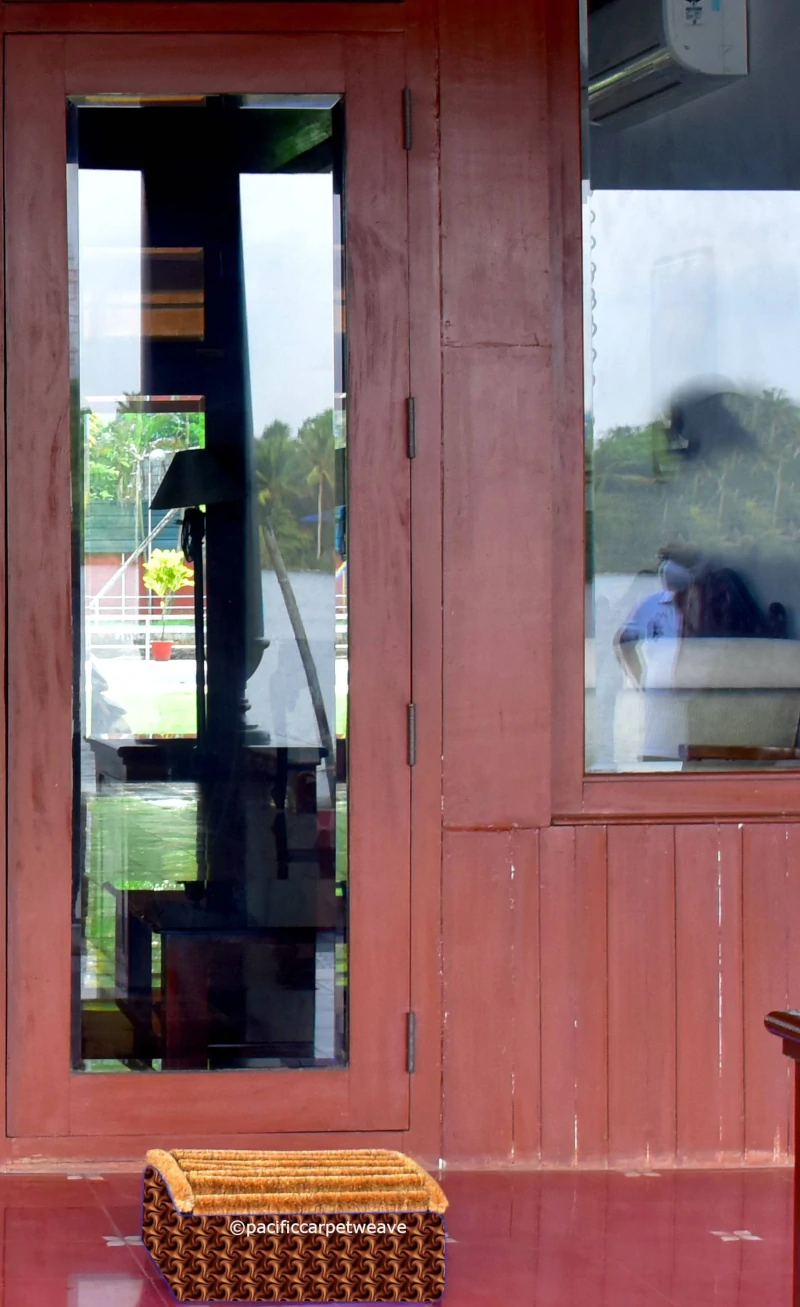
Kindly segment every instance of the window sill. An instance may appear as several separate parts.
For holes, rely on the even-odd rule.
[[[579,824],[629,821],[710,822],[744,820],[800,820],[800,770],[758,771],[753,770],[668,773],[632,773],[584,777],[578,802],[561,806],[553,817],[553,824]]]

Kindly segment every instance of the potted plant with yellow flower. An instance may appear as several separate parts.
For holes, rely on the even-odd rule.
[[[152,653],[155,661],[168,661],[171,657],[173,641],[166,639],[166,620],[173,606],[176,594],[184,587],[193,585],[193,571],[188,567],[180,550],[174,549],[155,549],[143,569],[144,586],[159,598],[161,613],[161,638],[152,642]]]

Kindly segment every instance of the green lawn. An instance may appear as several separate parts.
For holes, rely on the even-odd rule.
[[[158,695],[144,689],[140,691],[130,690],[125,697],[125,716],[133,734],[137,736],[156,736],[160,735],[189,736],[196,734],[196,701],[194,690],[171,690]]]
[[[190,736],[196,734],[196,706],[194,690],[170,690],[160,694],[147,690],[138,691],[132,688],[125,693],[125,716],[132,733],[137,736],[150,736],[163,735]],[[337,695],[335,705],[335,735],[341,739],[346,735],[348,701],[346,695]]]

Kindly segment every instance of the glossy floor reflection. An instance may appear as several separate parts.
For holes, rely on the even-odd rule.
[[[443,1179],[451,1205],[448,1215],[448,1307],[696,1307],[790,1307],[791,1171],[774,1171],[661,1173],[653,1176],[596,1173],[450,1174]],[[139,1177],[115,1174],[104,1178],[0,1177],[2,1220],[1,1307],[154,1307],[175,1301],[139,1243]]]

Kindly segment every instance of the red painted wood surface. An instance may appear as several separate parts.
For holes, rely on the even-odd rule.
[[[497,1140],[493,1158],[555,1166],[612,1166],[735,1165],[787,1160],[792,1091],[777,1042],[764,1039],[763,1016],[772,1006],[800,1005],[800,932],[798,827],[730,824],[555,828],[539,833],[536,858],[533,832],[451,832],[446,835],[444,949],[446,1012],[444,1056],[444,1156],[456,1164],[480,1160]],[[471,964],[477,939],[494,982],[494,1005]],[[540,1027],[539,1086],[530,1085],[536,1035]],[[503,1020],[509,983],[513,990],[513,1016]],[[530,840],[524,877],[518,849]],[[520,966],[520,941],[527,941],[527,967]]]
[[[4,404],[0,402],[0,553],[2,560],[0,564],[0,673],[5,686],[7,670],[6,625],[5,615],[7,611],[6,500],[6,416]],[[7,898],[5,892],[0,892],[0,1015],[0,1037],[5,1036],[5,1016],[7,1000]],[[2,835],[0,859],[0,876],[4,888],[7,881],[7,750],[0,749],[0,831]],[[0,740],[7,739],[8,728],[6,694],[0,696]],[[0,1077],[0,1123],[5,1121],[7,1106],[5,1077]],[[5,99],[4,70],[0,70],[0,130],[4,130],[4,103]],[[6,359],[6,342],[4,329],[0,328],[0,367],[5,375]],[[3,260],[0,269],[0,307],[5,305],[5,268]],[[0,248],[5,246],[5,211],[0,212]],[[0,188],[4,189],[4,159],[0,157]],[[0,1160],[4,1154],[3,1142],[0,1136]]]
[[[441,45],[443,342],[457,347],[490,345],[539,346],[550,343],[548,280],[549,248],[544,5],[512,0],[490,7],[485,0],[440,0]],[[496,429],[502,429],[499,412]]]
[[[176,93],[202,88],[203,93],[226,93],[235,85],[240,93],[279,91],[314,93],[323,82],[337,92],[345,86],[345,56],[343,40],[338,36],[310,34],[305,36],[278,34],[257,37],[228,37],[200,34],[188,39],[182,35],[73,36],[64,39],[64,78],[68,94],[105,94],[121,87],[131,93],[159,94],[166,84]],[[18,48],[22,42],[33,43],[34,38],[10,37],[11,49]]]
[[[439,131],[434,13],[428,8],[423,21],[409,30],[407,38],[407,81],[413,102],[413,148],[408,154],[409,232],[410,346],[409,394],[415,398],[416,456],[410,463],[412,527],[412,597],[413,631],[411,697],[417,708],[416,763],[412,772],[412,878],[411,1005],[416,1015],[416,1070],[411,1079],[411,1146],[436,1160],[441,1156],[441,1056],[442,1018],[441,913],[442,839],[442,568],[442,525],[441,398],[439,200]]]
[[[791,1130],[791,1063],[781,1057],[778,1041],[772,1039],[765,1050],[763,1043],[763,1017],[771,1010],[800,1005],[796,956],[800,945],[800,861],[800,828],[775,824],[748,828],[743,831],[744,1001],[744,1046],[745,1146],[749,1157],[766,1160],[786,1154]]]
[[[444,818],[447,826],[536,826],[549,821],[550,619],[549,552],[545,536],[550,515],[548,450],[549,372],[545,350],[472,346],[446,349],[444,355]]]
[[[512,831],[509,855],[511,864],[511,934],[513,994],[512,1007],[511,1043],[513,1063],[512,1110],[512,1147],[514,1164],[536,1163],[541,1155],[542,1104],[541,1099],[542,1040],[540,1012],[541,952],[540,897],[540,832],[530,831]]]
[[[603,1162],[608,1152],[608,1103],[607,1048],[608,1000],[606,833],[600,829],[555,828],[542,833],[540,886],[542,1078],[542,1160],[550,1165]]]
[[[98,32],[167,31],[193,33],[213,31],[226,33],[252,31],[329,31],[333,32],[401,30],[413,17],[419,6],[416,0],[408,0],[404,3],[282,3],[278,0],[260,4],[257,0],[207,0],[195,3],[190,0],[155,3],[144,0],[102,0],[98,3],[82,3],[71,0],[43,0],[39,3],[30,3],[26,0],[8,0],[0,8],[5,30],[44,33],[55,31]]]
[[[617,827],[608,830],[608,975],[609,1151],[622,1161],[644,1158],[653,1166],[675,1157],[675,1043],[676,1039],[674,837],[671,827]]]
[[[410,586],[409,477],[405,446],[408,323],[406,162],[402,144],[403,42],[388,36],[165,39],[13,36],[8,38],[9,94],[7,148],[14,179],[10,191],[8,320],[12,342],[8,392],[15,437],[9,452],[12,606],[15,617],[9,643],[13,823],[10,830],[11,998],[9,1017],[10,1133],[19,1136],[112,1136],[116,1133],[150,1135],[155,1120],[167,1131],[226,1132],[234,1118],[240,1130],[408,1129],[409,1098],[405,1033],[410,981],[410,778],[407,763],[406,718],[410,687]],[[348,109],[348,325],[352,403],[350,418],[351,761],[350,880],[350,1062],[345,1071],[225,1074],[225,1095],[209,1089],[216,1077],[184,1072],[179,1077],[69,1074],[71,794],[70,478],[65,163],[65,92],[164,88],[178,90],[345,90]]]
[[[676,1106],[678,1159],[685,1162],[742,1162],[744,1151],[744,1110],[742,1001],[743,997],[742,832],[737,826],[688,826],[675,830],[676,897],[677,1063]],[[762,1046],[760,1052],[769,1063],[768,1050]]]
[[[6,196],[7,233],[8,447],[8,603],[14,617],[8,631],[9,789],[8,859],[9,966],[8,1049],[15,1071],[8,1079],[8,1119],[11,1132],[69,1133],[69,1105],[66,1090],[70,1050],[71,922],[72,670],[70,534],[70,468],[66,211],[64,151],[64,49],[60,37],[26,43],[25,57],[7,62],[6,169],[13,181]],[[42,146],[48,139],[58,143],[58,167],[48,167]]]
[[[442,1141],[443,1155],[477,1163],[489,1161],[511,1162],[513,1154],[513,1082],[514,1062],[510,1026],[514,997],[514,975],[511,942],[514,916],[511,845],[510,834],[446,832],[444,841],[443,882],[444,988]]]
[[[559,803],[560,795],[554,795],[554,817],[564,821],[695,821],[793,819],[800,817],[800,778],[785,772],[751,773],[701,773],[662,775],[651,774],[578,777],[572,787],[579,795],[575,806]],[[569,730],[568,709],[576,707],[575,696],[567,693],[552,729],[557,733]],[[566,634],[556,628],[553,645],[558,649]],[[580,704],[584,701],[581,687]]]
[[[483,0],[440,0],[442,336],[444,347],[444,658],[445,822],[453,826],[543,825],[549,821],[550,510],[550,400],[547,185],[546,94],[543,33],[544,6],[512,0],[490,11]]]
[[[800,1127],[800,1075],[797,1070],[800,1065],[800,1023],[796,1011],[771,1011],[765,1020],[765,1025],[771,1034],[780,1037],[782,1052],[791,1061],[794,1086],[793,1096],[794,1100],[793,1120],[795,1139]],[[792,1238],[793,1250],[792,1302],[795,1307],[800,1307],[800,1168],[797,1157],[794,1165],[793,1188]]]
[[[553,553],[554,593],[559,599],[554,608],[552,683],[553,698],[552,757],[553,812],[562,814],[582,812],[584,741],[584,641],[585,543],[583,318],[581,176],[580,87],[578,5],[566,3],[547,6],[549,182],[550,192],[549,229],[551,246],[552,366],[553,421],[552,434]]]
[[[405,71],[403,42],[394,36],[351,36],[345,46],[346,142],[348,399],[349,779],[349,945],[350,1095],[366,1109],[365,1126],[408,1126],[409,1092],[405,1039],[410,985],[410,770],[408,766],[408,707],[411,684],[411,564],[409,471],[405,445],[409,363],[407,184],[401,110]],[[381,1114],[389,1094],[393,1101],[391,1119]]]
[[[549,1069],[542,1079],[542,1156],[556,1165],[571,1165],[578,1154],[575,1056],[577,1031],[576,993],[577,989],[576,927],[579,923],[576,910],[575,830],[567,827],[542,832],[540,869],[541,1027],[542,1065]]]

